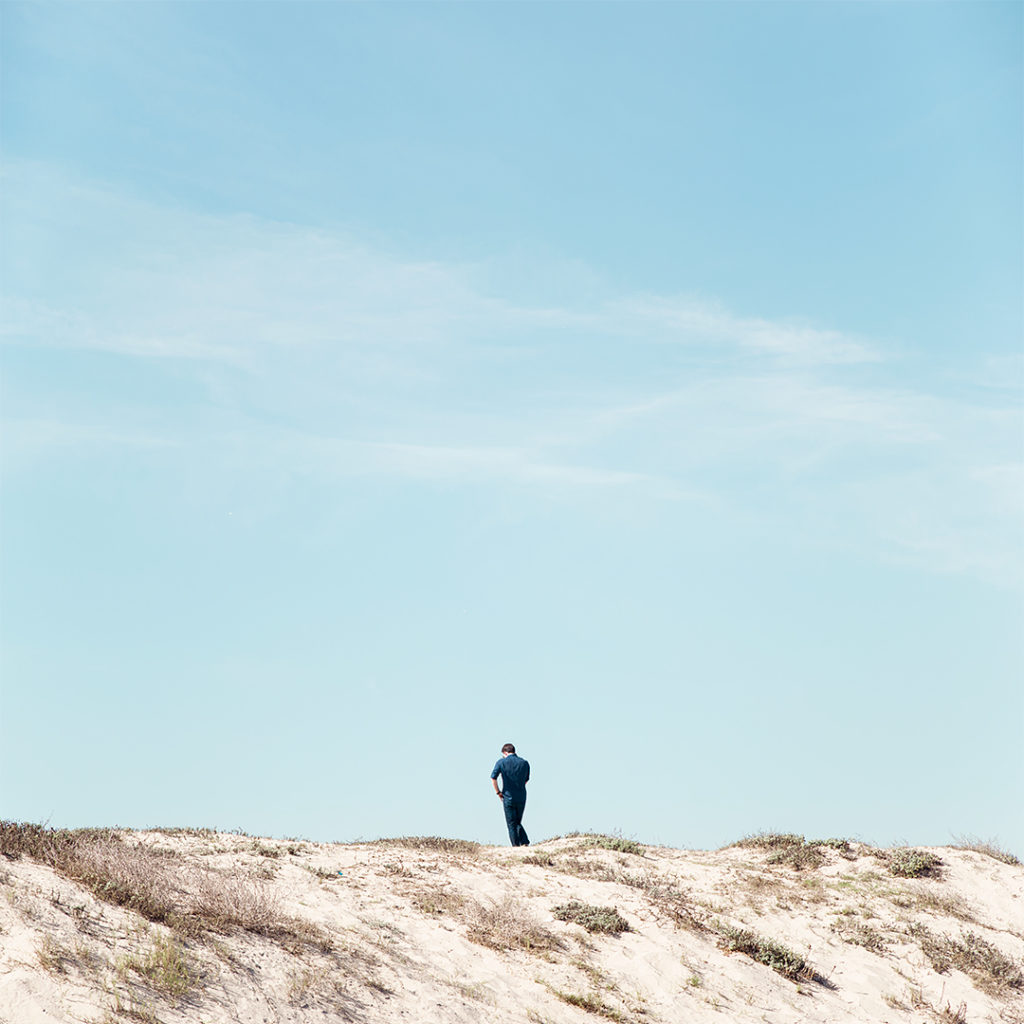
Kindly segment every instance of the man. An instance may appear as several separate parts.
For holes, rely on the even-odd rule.
[[[516,755],[514,744],[506,743],[502,748],[502,758],[495,764],[491,777],[495,793],[502,800],[511,846],[529,846],[529,840],[526,832],[521,823],[526,801],[526,784],[530,777],[530,767],[528,761]],[[498,786],[497,777],[502,776],[502,789]]]

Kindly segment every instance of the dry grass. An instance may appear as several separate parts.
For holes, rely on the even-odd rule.
[[[976,837],[964,836],[957,836],[952,848],[961,850],[972,851],[991,858],[1008,865],[1021,865],[1020,859],[1012,853],[1000,846],[995,840],[983,841]]]
[[[621,872],[599,859],[569,855],[528,854],[521,859],[521,863],[543,867],[577,877],[609,882],[620,881]]]
[[[330,938],[317,926],[283,913],[259,879],[222,875],[207,869],[183,873],[176,859],[137,841],[133,842],[115,830],[51,830],[38,825],[0,821],[0,854],[12,859],[28,856],[87,888],[98,899],[137,913],[150,922],[166,925],[182,936],[200,938],[210,931],[222,933],[237,928],[277,940],[294,951],[308,945],[324,951],[331,949]]]
[[[700,912],[695,909],[687,892],[678,888],[674,883],[653,873],[646,873],[639,875],[626,874],[619,877],[619,881],[641,892],[654,912],[670,920],[675,926],[699,934],[705,933],[708,929]]]
[[[452,915],[459,915],[466,903],[466,898],[452,889],[444,886],[429,886],[418,890],[411,896],[411,903],[420,912],[431,916]]]
[[[502,901],[488,905],[476,903],[466,903],[466,916],[468,923],[467,937],[482,945],[497,949],[524,949],[531,952],[541,952],[562,948],[561,940],[541,924],[523,904],[512,897],[507,897]]]

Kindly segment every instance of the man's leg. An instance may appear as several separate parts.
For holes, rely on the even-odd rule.
[[[514,803],[506,806],[506,818],[509,828],[510,839],[513,846],[529,846],[529,840],[526,832],[521,823],[526,803]]]
[[[522,808],[506,799],[503,804],[510,842],[512,846],[519,846],[519,832],[521,825]]]
[[[522,825],[521,822],[522,815],[525,808],[522,805],[519,809],[519,816],[520,822],[518,826],[518,845],[525,846],[530,845],[528,836],[525,829]]]

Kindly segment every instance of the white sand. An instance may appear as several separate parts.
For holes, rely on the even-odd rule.
[[[0,1023],[142,1020],[201,1024],[323,1021],[398,1022],[402,1021],[566,1024],[607,1019],[636,1022],[915,1022],[955,1019],[962,1005],[968,1022],[1024,1022],[1024,990],[950,968],[940,974],[909,929],[923,924],[934,936],[961,940],[972,932],[1024,970],[1024,870],[980,853],[942,848],[930,851],[943,861],[939,878],[898,878],[889,873],[884,856],[858,844],[846,857],[829,849],[822,865],[801,870],[767,863],[767,851],[745,847],[697,853],[644,846],[642,856],[585,846],[586,838],[564,838],[521,850],[485,847],[456,852],[389,844],[331,845],[224,834],[123,833],[124,844],[144,844],[185,905],[199,878],[241,887],[285,918],[317,924],[333,949],[232,929],[165,947],[189,972],[186,992],[172,993],[157,968],[138,969],[169,929],[93,896],[84,886],[26,858],[0,862]],[[532,916],[559,943],[552,949],[491,948],[469,938],[474,903],[488,907],[508,899],[513,914]],[[745,927],[802,955],[825,982],[789,979],[747,956],[722,949],[721,927]],[[633,929],[615,936],[556,920],[551,909],[570,900],[617,908]],[[641,879],[669,888],[708,930],[694,930],[673,922],[665,893],[634,884]],[[591,1001],[591,1010],[564,1001],[557,993]],[[551,854],[555,866],[528,863]],[[618,880],[587,877],[602,869]]]

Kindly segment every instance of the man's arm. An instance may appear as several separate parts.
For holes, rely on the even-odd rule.
[[[497,765],[491,774],[491,780],[496,794],[500,799],[503,795],[500,789],[497,781],[497,777],[500,773],[500,767]]]

